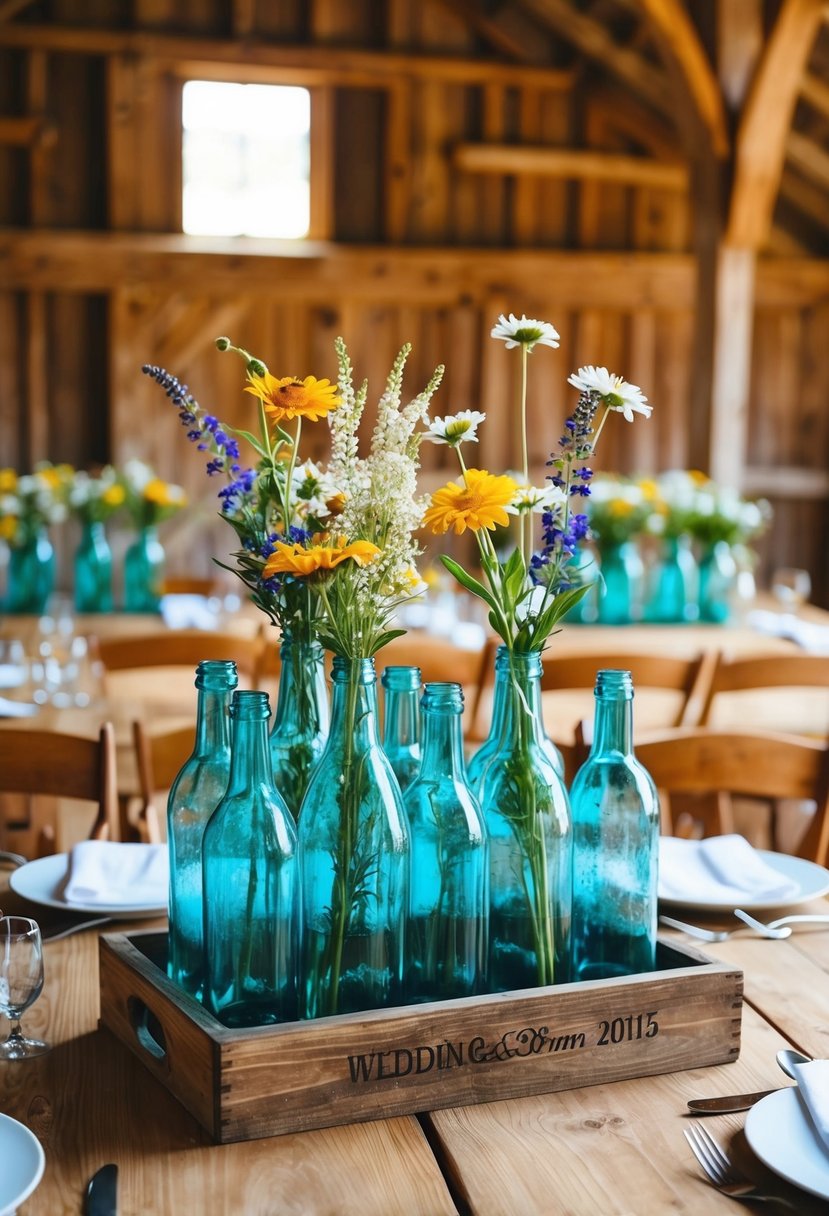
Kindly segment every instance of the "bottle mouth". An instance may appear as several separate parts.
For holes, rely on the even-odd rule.
[[[238,690],[234,693],[230,708],[230,717],[235,720],[251,721],[268,719],[270,715],[270,707],[268,694],[264,692],[248,690]]]
[[[435,711],[462,713],[464,706],[464,697],[462,687],[458,682],[426,682],[421,700],[421,707],[424,712]]]
[[[381,678],[381,683],[386,690],[401,691],[418,691],[422,683],[421,669],[417,666],[409,665],[389,665],[384,668]]]
[[[226,660],[203,660],[197,665],[195,685],[197,689],[206,689],[212,691],[231,691],[237,687],[238,677],[235,661]]]
[[[631,671],[623,669],[602,669],[596,672],[595,692],[596,696],[618,696],[633,697],[633,684]]]

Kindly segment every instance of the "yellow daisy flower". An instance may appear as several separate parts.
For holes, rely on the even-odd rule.
[[[186,502],[186,496],[181,487],[167,483],[159,478],[152,478],[145,486],[143,492],[144,499],[159,506],[183,506]]]
[[[104,505],[115,507],[121,505],[125,499],[125,489],[119,484],[115,483],[107,487],[101,495],[101,500]]]
[[[359,540],[349,544],[344,537],[339,537],[333,545],[317,544],[309,548],[277,541],[274,553],[267,559],[263,572],[264,579],[270,578],[278,574],[290,574],[300,578],[334,570],[343,561],[351,559],[361,566],[368,564],[382,551],[371,542]]]
[[[13,468],[8,467],[0,469],[0,493],[13,493],[16,488],[18,479],[16,472]]]
[[[423,523],[436,534],[443,534],[453,528],[457,534],[462,534],[467,527],[476,532],[482,527],[492,530],[498,525],[505,526],[509,522],[506,508],[510,505],[517,491],[517,483],[509,476],[495,476],[485,470],[467,469],[464,484],[450,482],[432,496],[431,505],[424,515]]]
[[[307,376],[303,380],[293,377],[276,378],[267,370],[263,376],[248,374],[249,384],[244,390],[259,399],[276,424],[295,418],[307,418],[315,422],[341,404],[341,398],[336,396],[336,386],[327,379],[318,380],[313,376]]]
[[[15,534],[18,522],[16,517],[12,515],[0,518],[0,538],[11,541]]]

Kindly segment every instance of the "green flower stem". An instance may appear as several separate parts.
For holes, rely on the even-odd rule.
[[[521,350],[521,408],[520,417],[522,452],[522,472],[525,485],[529,486],[529,473],[527,416],[528,346],[522,343]],[[519,515],[519,538],[520,550],[524,559],[526,569],[529,570],[531,555],[532,529],[528,519],[522,511]]]
[[[357,834],[359,803],[356,776],[354,772],[354,734],[356,727],[356,712],[359,689],[357,670],[361,660],[352,660],[352,667],[348,688],[348,699],[346,704],[345,743],[341,784],[341,800],[342,826],[335,889],[331,912],[331,930],[327,949],[325,970],[330,976],[327,994],[326,1013],[333,1014],[337,1012],[344,943],[353,905],[349,880],[352,867],[352,858]]]
[[[475,532],[475,537],[481,559],[481,563],[494,594],[498,607],[496,614],[504,641],[509,645],[508,639],[511,635],[511,620],[503,610],[499,594],[502,590],[498,573],[500,569],[496,553],[490,536],[486,529],[480,529]],[[468,485],[467,476],[467,470],[459,445],[455,447],[465,485]]]
[[[284,514],[284,518],[287,531],[288,523],[291,517],[290,497],[292,480],[299,448],[302,426],[302,417],[298,416],[295,436],[285,481]]]

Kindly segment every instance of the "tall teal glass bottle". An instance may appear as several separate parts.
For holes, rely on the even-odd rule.
[[[202,839],[208,820],[226,791],[230,769],[230,699],[238,681],[235,664],[228,661],[204,661],[197,667],[196,684],[198,698],[194,750],[175,779],[168,797],[168,844],[170,863],[168,973],[173,980],[194,997],[201,998],[203,986],[203,916]]]
[[[618,544],[604,544],[600,551],[600,564],[601,578],[598,586],[597,621],[602,624],[628,624],[641,618],[644,589],[644,565],[635,542],[629,540]]]
[[[373,659],[350,659],[339,656],[334,658],[332,712],[328,741],[308,786],[299,817],[299,848],[303,879],[303,929],[300,1002],[301,1016],[314,1017],[398,1004],[402,997],[404,932],[409,880],[409,833],[399,785],[379,740],[376,716],[377,702]]]
[[[656,623],[672,623],[697,620],[699,615],[698,568],[692,551],[689,536],[681,536],[664,538],[662,551],[649,571],[647,596],[644,612],[644,620]]]
[[[82,536],[74,557],[74,604],[77,612],[88,613],[110,612],[113,608],[112,581],[112,557],[103,522],[93,521],[83,524]]]
[[[54,586],[56,573],[56,560],[53,546],[44,526],[32,534],[23,545],[10,545],[8,572],[8,585],[5,611],[17,614],[44,614]]]
[[[147,526],[140,529],[136,539],[126,552],[124,562],[124,607],[127,612],[154,613],[159,612],[165,569],[165,552],[154,526]]]
[[[274,783],[296,820],[314,766],[322,753],[328,729],[329,713],[324,667],[324,652],[319,643],[284,633],[280,648],[280,670],[277,702],[269,738]]]
[[[419,703],[421,686],[421,672],[418,666],[388,666],[384,670],[381,680],[384,691],[384,716],[383,747],[403,793],[419,774],[421,760]]]
[[[406,1003],[470,996],[486,990],[489,906],[488,844],[481,808],[467,784],[463,761],[461,722],[463,695],[460,683],[427,683],[422,700],[423,754],[419,775],[406,792],[404,799],[411,834],[412,868],[409,919],[406,946]]]
[[[653,971],[655,954],[659,815],[658,798],[651,777],[635,757],[632,744],[633,685],[629,671],[603,669],[596,674],[594,739],[589,756],[576,775],[571,791],[574,844],[573,937],[574,980],[586,980]]]
[[[511,671],[508,648],[502,645],[497,648],[495,660],[495,675],[490,729],[486,739],[467,763],[467,779],[472,792],[479,796],[484,773],[489,762],[498,750],[510,698],[511,682]],[[561,753],[546,733],[542,718],[535,724],[540,745],[546,753],[554,769],[563,780],[564,774],[564,765]]]
[[[227,792],[208,822],[203,841],[205,994],[204,1003],[224,1025],[239,1028],[290,1021],[297,1017],[297,967],[299,936],[299,873],[296,832],[289,810],[273,783],[268,742],[269,703],[266,692],[237,691],[231,704],[232,734],[232,760]]]
[[[504,713],[498,746],[484,773],[480,796],[489,837],[490,855],[490,916],[489,991],[501,991],[564,982],[569,979],[572,872],[572,836],[569,804],[565,787],[550,757],[541,722],[541,660],[539,652],[519,653],[508,655],[509,675],[504,697]]]

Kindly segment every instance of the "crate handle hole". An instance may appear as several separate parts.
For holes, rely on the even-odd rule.
[[[142,1048],[157,1060],[166,1060],[167,1052],[166,1038],[162,1025],[154,1013],[143,1001],[136,997],[130,997],[127,1002],[127,1006],[130,1023]]]

